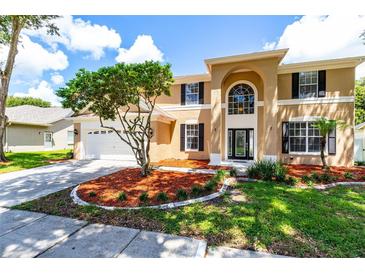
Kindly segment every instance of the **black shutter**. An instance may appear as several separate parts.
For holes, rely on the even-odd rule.
[[[328,154],[331,155],[335,155],[336,153],[336,128],[335,128],[329,132],[328,137]]]
[[[299,73],[292,73],[292,98],[294,99],[299,98]]]
[[[180,151],[185,151],[185,124],[180,124]]]
[[[201,123],[199,125],[199,151],[204,151],[204,125],[205,124]]]
[[[283,122],[282,125],[282,153],[285,154],[289,153],[289,122]]]
[[[186,84],[181,84],[181,105],[185,105],[185,90]]]
[[[199,104],[204,104],[204,82],[199,82]]]
[[[322,71],[318,71],[318,97],[325,97],[326,95],[326,70],[320,70]]]

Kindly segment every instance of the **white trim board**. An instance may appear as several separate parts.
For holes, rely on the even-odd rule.
[[[177,104],[173,105],[163,106],[159,105],[160,108],[166,111],[173,111],[190,110],[198,110],[207,109],[211,109],[211,105],[209,104],[205,104],[187,105],[182,105]]]
[[[279,106],[286,105],[296,105],[315,104],[322,104],[341,103],[350,103],[354,102],[354,96],[339,96],[337,97],[332,97],[314,98],[296,99],[278,100],[278,104]]]

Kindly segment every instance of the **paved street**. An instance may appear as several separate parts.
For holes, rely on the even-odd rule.
[[[105,160],[95,160],[91,161],[70,161],[47,166],[8,173],[0,175],[0,206],[4,207],[8,207],[28,201],[53,193],[88,180],[112,173],[124,167],[132,166],[133,162]]]

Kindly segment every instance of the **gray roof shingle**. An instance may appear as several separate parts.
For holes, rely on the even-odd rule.
[[[54,107],[44,108],[36,106],[28,105],[21,105],[23,106],[10,107],[6,108],[5,113],[9,120],[9,122],[31,124],[50,124],[70,116],[74,113],[71,109],[67,109],[60,107]]]

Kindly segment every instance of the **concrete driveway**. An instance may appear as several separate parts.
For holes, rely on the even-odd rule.
[[[92,179],[112,173],[122,168],[134,166],[133,162],[106,160],[93,160],[89,161],[70,161],[47,166],[24,170],[0,175],[0,206],[9,207],[47,195]]]

